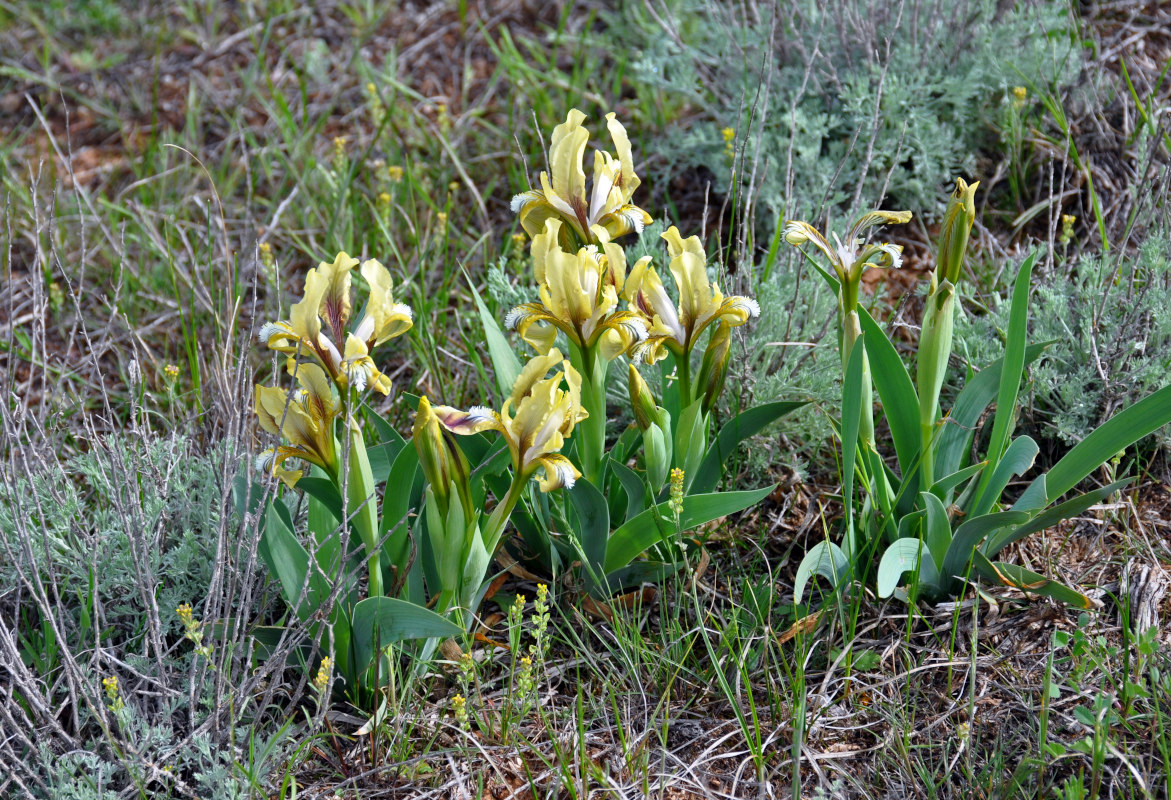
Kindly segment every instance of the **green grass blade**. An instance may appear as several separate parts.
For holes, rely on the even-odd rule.
[[[987,462],[980,462],[952,473],[935,481],[931,488],[932,492],[942,499],[946,499],[947,494],[968,479],[975,475],[987,466]]]
[[[990,557],[994,557],[1006,546],[1026,536],[1053,526],[1064,520],[1078,515],[1111,495],[1131,482],[1131,478],[1113,483],[1084,494],[1077,496],[1039,514],[1023,525],[990,538],[983,550]]]
[[[978,573],[987,580],[1034,594],[1051,597],[1072,606],[1085,609],[1092,608],[1092,601],[1084,595],[1062,584],[1016,565],[999,562],[991,562],[980,552],[976,551],[974,565]]]
[[[1014,475],[1021,476],[1031,468],[1039,451],[1039,447],[1031,437],[1023,436],[1012,441],[997,464],[984,486],[977,490],[974,503],[969,513],[971,517],[977,517],[989,512],[998,500],[1009,481]]]
[[[976,426],[987,407],[996,396],[1005,360],[1000,358],[974,376],[959,393],[951,410],[944,420],[937,446],[936,470],[938,474],[947,475],[959,470],[964,457],[968,452]],[[1044,343],[1026,347],[1024,364],[1028,365],[1038,357],[1048,344]]]
[[[521,370],[521,364],[513,349],[475,287],[469,276],[466,277],[478,310],[501,398],[506,398],[511,394],[512,388]]]

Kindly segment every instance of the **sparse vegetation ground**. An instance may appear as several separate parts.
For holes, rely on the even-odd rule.
[[[1005,349],[1013,278],[1027,253],[1037,251],[1030,341],[1054,341],[1025,374],[1017,429],[1040,442],[1035,470],[1048,468],[1096,426],[1168,382],[1171,218],[1171,11],[1159,2],[887,3],[529,2],[177,2],[169,4],[3,0],[0,4],[0,423],[0,796],[91,800],[138,797],[563,797],[1166,798],[1171,788],[1171,638],[1165,589],[1171,564],[1171,497],[1165,428],[1106,463],[1083,484],[1086,491],[1132,475],[1135,482],[1066,521],[1011,544],[1002,557],[1085,592],[1095,607],[1082,611],[1018,589],[982,584],[945,603],[880,598],[862,581],[834,593],[825,580],[795,606],[792,586],[803,554],[823,539],[840,540],[845,514],[835,431],[842,397],[835,297],[780,233],[794,216],[835,228],[868,208],[913,208],[915,221],[887,233],[904,248],[902,269],[867,273],[861,300],[910,364],[918,338],[946,200],[957,173],[981,181],[944,404]],[[633,201],[657,213],[628,262],[670,223],[701,237],[724,291],[757,298],[762,318],[734,331],[720,422],[756,402],[810,401],[738,449],[725,488],[776,487],[761,504],[691,531],[683,568],[599,601],[568,568],[552,584],[548,626],[534,600],[549,577],[517,566],[491,583],[462,656],[447,649],[417,662],[406,644],[378,662],[377,689],[361,699],[320,685],[312,622],[293,624],[263,556],[263,525],[243,494],[267,438],[256,428],[253,388],[284,372],[255,339],[262,322],[287,318],[311,267],[341,251],[384,262],[416,325],[376,355],[397,392],[368,398],[367,429],[412,431],[404,392],[461,408],[501,400],[476,297],[496,319],[535,293],[527,241],[509,202],[546,167],[550,130],[577,106],[595,122],[613,110],[628,130],[642,185]],[[616,432],[630,420],[622,377],[609,387]],[[315,514],[308,500],[286,491],[290,519]]]

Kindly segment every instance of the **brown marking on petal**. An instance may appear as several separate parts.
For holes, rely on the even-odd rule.
[[[342,341],[345,337],[343,336],[342,305],[340,298],[336,300],[331,300],[327,299],[325,304],[327,315],[327,319],[335,341]]]
[[[579,197],[574,197],[570,199],[570,204],[580,224],[583,231],[589,233],[588,209],[583,199]]]

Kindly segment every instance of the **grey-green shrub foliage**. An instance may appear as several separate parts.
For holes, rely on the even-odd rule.
[[[222,477],[224,452],[199,453],[191,441],[179,436],[152,439],[124,434],[93,443],[91,451],[64,462],[32,460],[33,469],[0,484],[0,619],[15,627],[21,658],[29,668],[40,669],[43,705],[76,714],[81,728],[72,734],[84,749],[62,752],[62,741],[30,733],[40,752],[0,752],[5,758],[20,756],[27,786],[42,784],[36,795],[52,798],[94,800],[124,796],[128,787],[152,786],[150,797],[161,790],[145,771],[144,763],[165,766],[205,797],[245,796],[233,773],[234,754],[199,733],[178,755],[164,758],[217,701],[214,680],[192,679],[203,669],[183,636],[175,608],[184,601],[198,608],[208,593],[217,553],[217,538],[225,528]],[[107,738],[87,702],[76,698],[69,686],[80,679],[91,702],[105,704],[100,682],[110,668],[121,672],[125,708],[117,714],[117,740]],[[48,642],[42,636],[40,609],[29,599],[29,586],[39,581],[59,602],[51,604],[57,628],[68,641]],[[151,604],[157,612],[167,651],[161,661],[146,639]],[[85,674],[64,678],[60,647],[68,648]],[[139,697],[127,675],[140,677],[151,689]],[[193,708],[189,686],[197,686]]]
[[[1117,411],[1165,385],[1171,366],[1171,245],[1165,236],[1148,239],[1134,255],[1085,255],[1035,280],[1033,302],[1030,309],[1030,342],[1051,342],[1032,370],[1032,400],[1023,411],[1042,432],[1067,444],[1075,443]],[[956,350],[977,366],[989,363],[1003,353],[1003,337],[1008,324],[1009,304],[1006,298],[994,301],[987,315],[963,315],[956,321]],[[1165,428],[1155,434],[1155,441],[1162,447],[1171,446],[1171,430]]]
[[[728,191],[732,178],[721,130],[731,126],[742,144],[746,132],[748,160],[736,162],[740,181],[748,181],[755,169],[755,206],[767,237],[779,215],[801,219],[822,209],[847,214],[860,182],[859,207],[872,208],[886,195],[885,208],[908,208],[930,216],[956,175],[973,176],[977,151],[994,148],[999,138],[993,122],[1009,88],[1021,84],[1058,88],[1073,80],[1079,65],[1076,32],[1065,3],[1036,2],[998,12],[995,0],[909,0],[903,3],[874,0],[717,3],[710,0],[678,0],[656,21],[639,2],[629,2],[612,20],[611,29],[632,61],[634,86],[670,116],[700,109],[702,121],[669,128],[664,135],[646,139],[642,146],[658,174],[675,177],[688,167],[706,167],[716,175],[713,192]]]
[[[63,482],[55,467],[17,479],[16,487],[24,495],[18,508],[7,494],[0,496],[0,531],[11,553],[22,553],[17,515],[34,514],[28,521],[40,537],[28,551],[40,573],[68,588],[67,597],[94,582],[108,622],[127,634],[138,629],[143,610],[136,602],[136,558],[142,557],[149,574],[159,579],[157,601],[165,616],[182,602],[196,602],[206,594],[212,568],[209,556],[215,552],[215,536],[222,512],[215,463],[207,457],[196,457],[189,442],[179,437],[146,443],[147,452],[131,454],[131,448],[143,448],[143,442],[126,437],[102,443],[103,458],[91,452],[71,459],[63,469],[73,480]],[[0,565],[0,595],[16,588],[23,563],[5,559]],[[144,470],[129,476],[112,474],[111,464],[153,464],[160,472],[151,475]],[[127,529],[142,522],[159,526],[157,539],[149,549],[137,546],[150,533]],[[136,520],[126,514],[127,502],[137,506]],[[137,487],[137,496],[127,496],[131,486]],[[78,603],[65,610],[79,613]],[[176,633],[181,627],[172,613]]]

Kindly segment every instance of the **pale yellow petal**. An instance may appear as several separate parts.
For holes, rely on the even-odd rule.
[[[532,358],[526,363],[514,384],[510,399],[514,406],[519,406],[521,401],[532,389],[537,382],[543,379],[549,369],[563,361],[563,354],[556,348],[552,348],[546,354]]]
[[[553,192],[568,203],[577,217],[584,217],[586,200],[585,187],[585,176],[582,164],[585,150],[589,137],[588,131],[581,126],[586,117],[582,112],[572,108],[567,115],[566,122],[556,127],[553,131],[549,155],[551,179]]]

